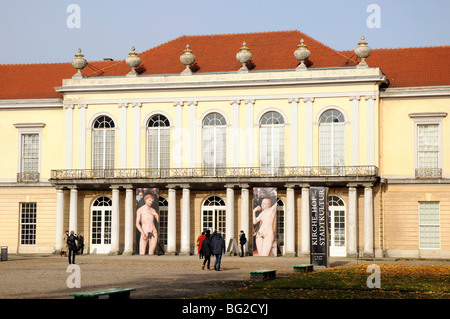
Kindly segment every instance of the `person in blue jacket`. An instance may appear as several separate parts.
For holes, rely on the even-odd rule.
[[[216,258],[215,261],[214,268],[216,271],[220,271],[221,264],[222,254],[225,253],[225,243],[224,239],[221,235],[220,229],[212,239],[211,243],[212,249],[212,251]]]

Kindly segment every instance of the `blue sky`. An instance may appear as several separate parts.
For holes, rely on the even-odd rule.
[[[353,50],[363,34],[371,48],[416,47],[450,45],[450,0],[419,1],[415,0],[318,0],[314,1],[288,0],[259,1],[255,0],[237,0],[164,1],[142,0],[126,1],[120,0],[0,0],[0,64],[70,62],[80,46],[88,61],[101,60],[105,58],[124,59],[134,44],[138,53],[183,35],[221,34],[291,30],[299,30],[336,50]],[[70,19],[75,12],[66,10],[72,3],[79,6],[79,20]],[[379,8],[379,20],[372,20],[378,12],[366,10],[373,3]],[[68,21],[79,21],[79,28],[69,28]],[[379,28],[368,26],[367,19],[373,22],[379,22]]]

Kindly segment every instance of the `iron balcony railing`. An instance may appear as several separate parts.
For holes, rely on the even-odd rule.
[[[38,172],[20,172],[22,173],[17,173],[17,182],[29,183],[30,182],[39,182],[40,178],[40,173]]]
[[[378,176],[378,168],[375,166],[351,166],[325,167],[321,167],[290,167],[268,168],[257,167],[221,168],[174,168],[152,169],[73,169],[51,170],[51,179],[56,180],[79,179],[164,179],[187,178],[247,178],[270,177],[358,177]]]
[[[440,168],[422,168],[418,169],[415,169],[415,177],[419,179],[440,178],[442,178],[442,169]]]

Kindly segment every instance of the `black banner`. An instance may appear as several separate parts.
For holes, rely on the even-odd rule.
[[[311,227],[310,231],[311,241],[310,259],[312,264],[315,266],[321,266],[328,267],[328,188],[324,187],[310,187],[310,223]]]

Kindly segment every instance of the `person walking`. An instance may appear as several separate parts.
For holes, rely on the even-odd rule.
[[[78,254],[82,255],[83,254],[84,246],[84,236],[85,235],[81,234],[80,235],[78,238]]]
[[[70,231],[66,230],[64,235],[63,238],[62,247],[60,255],[61,256],[67,257],[67,253],[68,249],[67,240],[69,236],[69,232]]]
[[[210,232],[211,231],[207,230],[204,238],[201,244],[201,253],[204,257],[204,260],[202,266],[202,270],[204,270],[206,264],[209,271],[210,267],[210,262],[212,251],[211,243]]]
[[[78,240],[78,237],[75,235],[73,230],[72,230],[67,240],[67,243],[69,251],[68,258],[69,264],[75,264],[75,256],[78,249],[76,241]]]
[[[243,230],[241,230],[239,240],[241,248],[241,253],[240,257],[244,257],[244,245],[246,244],[247,240],[245,234]]]
[[[222,255],[222,253],[225,253],[225,243],[224,239],[221,235],[221,231],[219,230],[216,235],[212,240],[211,247],[212,245],[212,251],[216,258],[215,261],[214,268],[216,271],[220,271]]]
[[[202,250],[201,249],[202,243],[206,236],[205,237],[205,232],[201,232],[203,233],[197,238],[197,242],[198,250],[199,259],[202,259],[203,258],[202,254]]]

